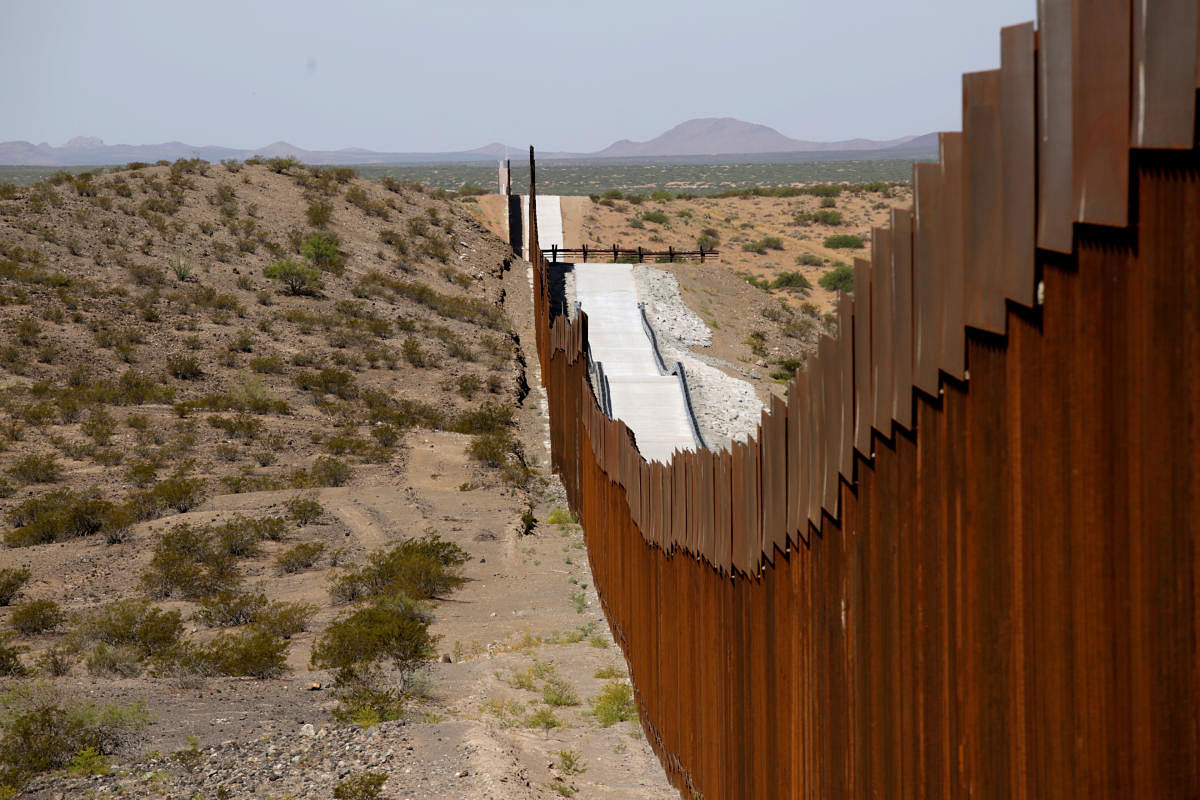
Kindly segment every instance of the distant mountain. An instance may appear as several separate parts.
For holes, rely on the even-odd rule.
[[[628,158],[633,157],[838,151],[883,150],[903,145],[917,138],[912,136],[886,141],[859,139],[831,142],[818,142],[792,139],[770,127],[726,117],[694,119],[680,124],[648,142],[619,141],[590,156],[606,158]]]
[[[304,149],[283,141],[278,141],[259,148],[241,149],[213,146],[195,146],[176,141],[146,145],[107,145],[97,137],[75,137],[62,147],[18,141],[0,143],[0,164],[22,166],[67,166],[124,164],[135,161],[154,162],[163,159],[173,161],[182,158],[200,158],[212,162],[228,159],[244,159],[257,155],[270,158],[292,156],[305,163],[328,165],[451,162],[492,160],[503,157],[506,153],[519,154],[521,149],[495,143],[470,151],[438,153],[377,152],[359,148],[349,148],[333,151],[316,151]]]
[[[745,156],[747,160],[762,161],[765,154],[788,154],[788,161],[808,160],[804,154],[812,154],[812,160],[926,157],[937,152],[936,133],[881,141],[860,138],[833,142],[821,142],[793,139],[768,126],[727,118],[706,118],[687,121],[644,143],[622,139],[594,153],[539,152],[540,160],[608,161],[661,159],[694,161],[702,157],[721,156]],[[496,142],[472,150],[436,153],[380,152],[357,148],[328,151],[307,150],[280,140],[256,149],[239,149],[214,146],[195,146],[176,141],[147,145],[107,145],[97,137],[75,137],[61,147],[18,141],[0,143],[0,164],[24,166],[62,166],[107,165],[198,157],[213,162],[228,159],[245,159],[255,155],[267,157],[294,157],[305,163],[331,165],[452,163],[475,161],[491,161],[507,157],[521,162],[528,150]]]

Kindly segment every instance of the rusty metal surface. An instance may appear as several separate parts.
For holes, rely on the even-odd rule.
[[[912,389],[914,383],[913,366],[913,286],[912,263],[913,246],[912,241],[912,215],[911,210],[897,207],[892,209],[891,218],[892,240],[891,244],[892,278],[891,300],[892,304],[891,334],[893,353],[893,373],[891,399],[891,417],[906,429],[913,428]]]
[[[857,452],[868,458],[872,456],[871,422],[874,417],[873,408],[874,390],[873,386],[871,313],[872,290],[872,261],[855,258],[855,276],[854,365],[854,446]]]
[[[1003,148],[1000,126],[1001,74],[999,70],[964,74],[963,82],[964,193],[972,201],[964,208],[963,257],[965,272],[963,303],[965,325],[996,333],[1004,333],[1004,290],[1002,279],[1005,244],[1003,191],[1004,187]]]
[[[1033,22],[1001,29],[1000,121],[1003,207],[1002,258],[999,285],[1005,298],[1031,307],[1035,302],[1034,265],[1036,211],[1029,199],[1035,196],[1035,35]]]
[[[873,395],[871,406],[873,411],[872,426],[885,438],[890,438],[891,430],[894,357],[894,342],[892,336],[892,317],[893,265],[891,257],[891,231],[886,228],[872,228],[872,241],[871,325],[872,333],[870,370]]]
[[[1177,68],[1178,63],[1197,63],[1197,31],[1200,26],[1200,5],[1192,0],[1134,0],[1133,27],[1133,96],[1131,108],[1131,146],[1145,148],[1170,148],[1191,149],[1194,140],[1196,77]]]
[[[534,296],[538,350],[549,401],[553,461],[584,528],[597,592],[625,655],[645,736],[684,797],[967,797],[1144,798],[1200,796],[1200,310],[1200,160],[1195,151],[1145,150],[1132,157],[1134,226],[1121,232],[1080,226],[1071,259],[1034,253],[1046,300],[1034,309],[1003,305],[1016,291],[1024,246],[1005,252],[1001,271],[970,279],[1000,289],[1001,336],[965,330],[964,232],[974,204],[992,202],[990,184],[965,174],[962,136],[942,135],[940,164],[917,170],[910,301],[894,288],[906,220],[877,239],[876,263],[856,265],[856,298],[839,302],[839,340],[822,338],[816,355],[763,417],[758,435],[723,452],[678,454],[671,464],[646,463],[624,425],[600,413],[587,378],[587,318],[551,320],[545,262],[534,258]],[[1028,57],[1028,30],[1007,29],[997,105],[1001,164],[1024,164],[1011,146],[1029,147],[1006,91],[1033,83],[1006,70]],[[889,425],[896,393],[919,385],[906,429]],[[898,366],[897,321],[907,313],[913,332],[909,373]],[[1061,20],[1079,41],[1101,24],[1068,9]],[[962,381],[930,376],[921,336],[936,330],[935,368]],[[1003,174],[1002,215],[1021,210],[1010,194],[1021,191]],[[869,429],[881,416],[876,397],[886,398],[887,435],[873,440]],[[1024,208],[1046,195],[1039,171]],[[875,379],[882,361],[892,377]]]
[[[1071,252],[1073,244],[1073,212],[1076,207],[1072,199],[1074,161],[1072,103],[1073,70],[1072,43],[1072,3],[1059,0],[1038,0],[1037,97],[1037,247],[1063,253]]]
[[[1072,210],[1075,221],[1094,224],[1125,227],[1128,223],[1129,156],[1131,91],[1131,0],[1091,0],[1075,12],[1073,22],[1071,103],[1073,133]]]
[[[941,169],[937,163],[914,163],[913,271],[913,384],[931,396],[937,396],[939,389],[939,359],[941,355],[941,314],[944,305],[940,245],[942,241],[944,221],[943,217]]]

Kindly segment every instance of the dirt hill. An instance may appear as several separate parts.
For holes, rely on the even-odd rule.
[[[587,785],[603,796],[652,796],[662,776],[627,714],[602,726],[587,699],[621,691],[623,669],[595,604],[580,536],[544,470],[544,417],[528,395],[520,320],[529,316],[524,270],[506,270],[511,251],[459,207],[416,186],[361,181],[348,169],[314,169],[285,158],[246,164],[181,161],[0,189],[0,521],[0,786],[23,784],[31,797],[84,796],[118,788],[129,796],[330,796],[336,784],[386,774],[385,796],[540,797]],[[35,746],[34,728],[55,731],[54,747]]]

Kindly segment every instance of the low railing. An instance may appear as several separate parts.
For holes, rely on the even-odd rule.
[[[636,259],[636,263],[644,263],[646,258],[651,258],[653,263],[672,263],[677,260],[684,261],[696,258],[702,263],[707,259],[717,258],[720,254],[718,250],[701,248],[697,250],[675,250],[672,246],[664,251],[651,251],[639,247],[635,249],[622,249],[615,245],[608,248],[590,248],[585,245],[580,248],[560,248],[556,246],[542,249],[543,255],[549,257],[550,263],[557,263],[559,256],[580,256],[582,262],[587,263],[589,256],[594,260],[598,260],[611,258],[612,263],[626,263]]]

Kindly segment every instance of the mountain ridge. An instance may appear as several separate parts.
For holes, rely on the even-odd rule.
[[[474,149],[450,152],[384,152],[355,147],[332,150],[310,150],[279,140],[258,148],[244,149],[212,145],[196,146],[177,141],[140,145],[106,144],[97,136],[76,136],[61,146],[23,141],[0,142],[0,164],[18,166],[62,166],[113,165],[131,162],[200,158],[214,162],[229,159],[245,159],[257,155],[267,157],[294,157],[306,163],[332,165],[448,163],[487,160],[522,155],[527,149],[494,141]],[[831,142],[791,139],[773,128],[728,117],[708,117],[686,121],[643,143],[623,138],[594,153],[556,152],[538,154],[541,160],[584,159],[637,159],[721,155],[787,153],[873,153],[885,156],[894,149],[896,158],[936,151],[936,134],[908,136],[890,140],[854,139]]]

